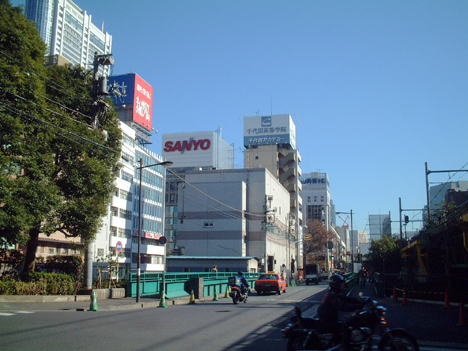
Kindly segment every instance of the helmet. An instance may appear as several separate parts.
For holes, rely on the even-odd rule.
[[[238,271],[238,275],[242,275],[241,276],[243,275],[242,271]]]
[[[345,283],[345,280],[343,276],[339,274],[334,274],[330,279],[329,285],[330,289],[335,290],[339,290],[341,287],[342,283]]]

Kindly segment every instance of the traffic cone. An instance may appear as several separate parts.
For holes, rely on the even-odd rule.
[[[195,304],[195,298],[193,290],[191,292],[189,304]]]
[[[229,298],[229,287],[227,287],[226,290],[224,298]]]
[[[461,300],[460,305],[459,321],[457,325],[458,326],[467,326],[465,311],[463,303]]]
[[[96,291],[93,290],[91,296],[91,298],[90,307],[88,311],[99,311],[97,301],[96,295]]]
[[[402,306],[406,306],[408,303],[407,297],[406,294],[406,289],[403,293],[403,295]]]
[[[445,302],[444,306],[445,308],[449,308],[450,306],[449,298],[448,293],[448,292],[446,289],[445,296]]]
[[[393,299],[392,297],[393,301],[397,301],[397,292],[395,286],[393,289]]]
[[[162,290],[161,294],[160,303],[158,307],[166,308],[167,306],[165,299],[165,290]]]
[[[214,294],[213,301],[219,301],[219,299],[217,293],[217,289],[215,286],[214,290]]]

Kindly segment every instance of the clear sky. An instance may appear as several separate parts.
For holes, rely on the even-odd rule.
[[[426,202],[425,161],[430,170],[468,170],[468,0],[411,1],[287,0],[75,0],[76,5],[91,14],[94,25],[101,26],[113,36],[114,74],[136,73],[153,87],[153,127],[160,132],[152,138],[152,151],[162,153],[162,134],[222,129],[224,139],[235,146],[235,168],[243,168],[243,117],[285,113],[292,116],[297,128],[297,145],[302,155],[302,173],[318,171],[328,173],[331,195],[337,211],[354,212],[354,228],[368,231],[368,214],[391,214],[393,222],[399,220],[399,197],[404,209],[422,209]],[[468,172],[432,173],[429,177],[431,183],[468,179]],[[421,212],[405,212],[412,219],[421,219]],[[416,222],[408,225],[408,230],[418,229],[422,224]],[[392,224],[393,232],[399,232],[399,223]],[[25,3],[17,0],[13,4]]]

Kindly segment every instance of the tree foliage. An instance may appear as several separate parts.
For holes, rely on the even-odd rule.
[[[386,273],[399,273],[401,266],[401,257],[400,246],[397,239],[390,237],[386,235],[382,235],[382,237],[378,240],[372,239],[367,256],[368,260],[366,265],[373,268],[375,271],[382,272],[385,270]]]
[[[112,193],[118,163],[121,140],[121,132],[114,112],[107,111],[100,120],[99,128],[91,129],[92,85],[92,74],[88,71],[74,67],[44,66],[45,46],[33,24],[25,18],[20,9],[12,7],[8,1],[0,0],[0,69],[2,73],[0,80],[0,200],[0,236],[6,244],[27,244],[25,270],[32,272],[39,233],[49,235],[58,231],[69,237],[81,237],[86,244],[93,239],[101,223],[101,217],[106,214],[108,202]]]

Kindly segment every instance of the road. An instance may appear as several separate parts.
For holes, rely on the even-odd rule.
[[[155,308],[101,311],[22,311],[0,314],[0,350],[103,350],[134,350],[138,351],[155,350],[188,350],[218,351],[222,350],[247,351],[286,350],[286,341],[281,338],[280,329],[286,325],[296,304],[306,308],[318,303],[324,294],[327,286],[325,282],[317,286],[288,287],[286,294],[256,296],[254,291],[246,304],[233,305],[230,299],[222,298],[217,301],[208,301],[190,305],[176,305],[165,308]],[[446,350],[468,350],[468,346],[450,344],[450,339],[446,343],[420,340],[421,351]]]

